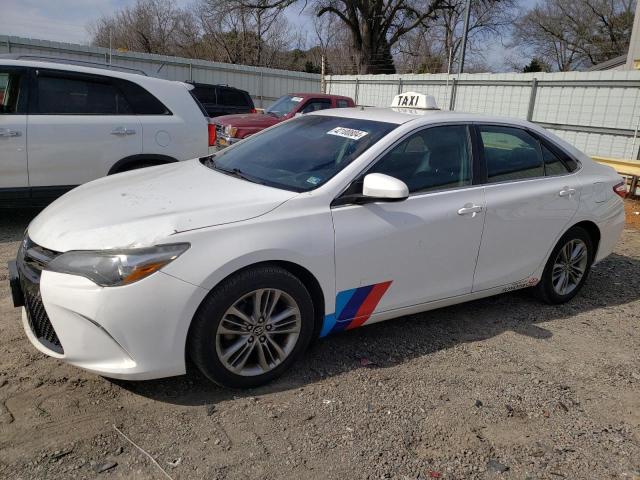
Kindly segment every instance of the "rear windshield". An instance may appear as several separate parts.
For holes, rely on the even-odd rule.
[[[398,125],[384,122],[326,116],[311,115],[296,118],[243,141],[230,149],[217,153],[205,163],[209,167],[259,183],[298,192],[309,191],[323,184],[348,165],[371,146],[394,129]]]

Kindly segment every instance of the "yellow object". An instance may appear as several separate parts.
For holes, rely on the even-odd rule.
[[[610,166],[615,169],[618,173],[623,174],[630,176],[635,176],[640,177],[640,161],[635,161],[615,159],[608,158],[595,156],[591,158],[593,158],[596,162],[606,165]]]

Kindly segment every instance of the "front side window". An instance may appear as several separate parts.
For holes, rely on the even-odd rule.
[[[0,69],[0,114],[15,114],[24,111],[24,105],[21,104],[24,102],[24,95],[22,91],[24,87],[24,83],[22,80],[25,74],[14,71]]]
[[[401,180],[407,184],[410,193],[421,192],[459,187],[471,184],[471,154],[468,127],[460,125],[427,128],[410,136],[395,147],[374,165],[367,173],[383,173]]]
[[[348,165],[370,147],[394,129],[398,125],[383,122],[357,119],[310,115],[296,118],[243,141],[231,148],[218,153],[205,163],[209,167],[256,182],[279,188],[300,192],[312,190],[323,184]]]
[[[540,177],[544,176],[544,167],[539,141],[525,131],[517,128],[497,126],[480,126],[479,128],[484,156],[487,167],[487,177],[489,183]]]
[[[302,108],[301,113],[308,113],[319,110],[327,109],[331,108],[331,104],[330,100],[311,100]]]
[[[43,114],[107,115],[132,114],[133,110],[122,93],[112,82],[61,76],[39,75],[37,85],[37,102],[36,113]]]

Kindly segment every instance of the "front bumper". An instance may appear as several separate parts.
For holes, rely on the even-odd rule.
[[[24,306],[22,310],[22,321],[27,337],[37,349],[48,355],[103,376],[123,379],[138,380],[166,377],[185,373],[185,346],[190,322],[207,291],[160,271],[134,284],[117,287],[101,287],[83,277],[42,270],[35,280],[31,274],[30,265],[19,257],[17,273],[19,285],[16,292],[24,294]],[[12,280],[12,292],[15,284]]]

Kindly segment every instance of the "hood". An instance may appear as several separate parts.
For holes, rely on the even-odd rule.
[[[284,118],[278,118],[271,115],[263,114],[239,114],[235,115],[226,115],[213,118],[214,123],[225,125],[230,125],[236,127],[245,127],[266,128],[276,124],[284,120]]]
[[[256,184],[215,171],[201,164],[199,159],[167,165],[147,168],[103,178],[83,185],[69,192],[50,205],[31,222],[28,229],[29,235],[34,242],[46,248],[61,252],[72,250],[101,249],[151,246],[159,242],[167,242],[172,234],[188,230],[251,219],[263,215],[293,197],[296,193]]]

